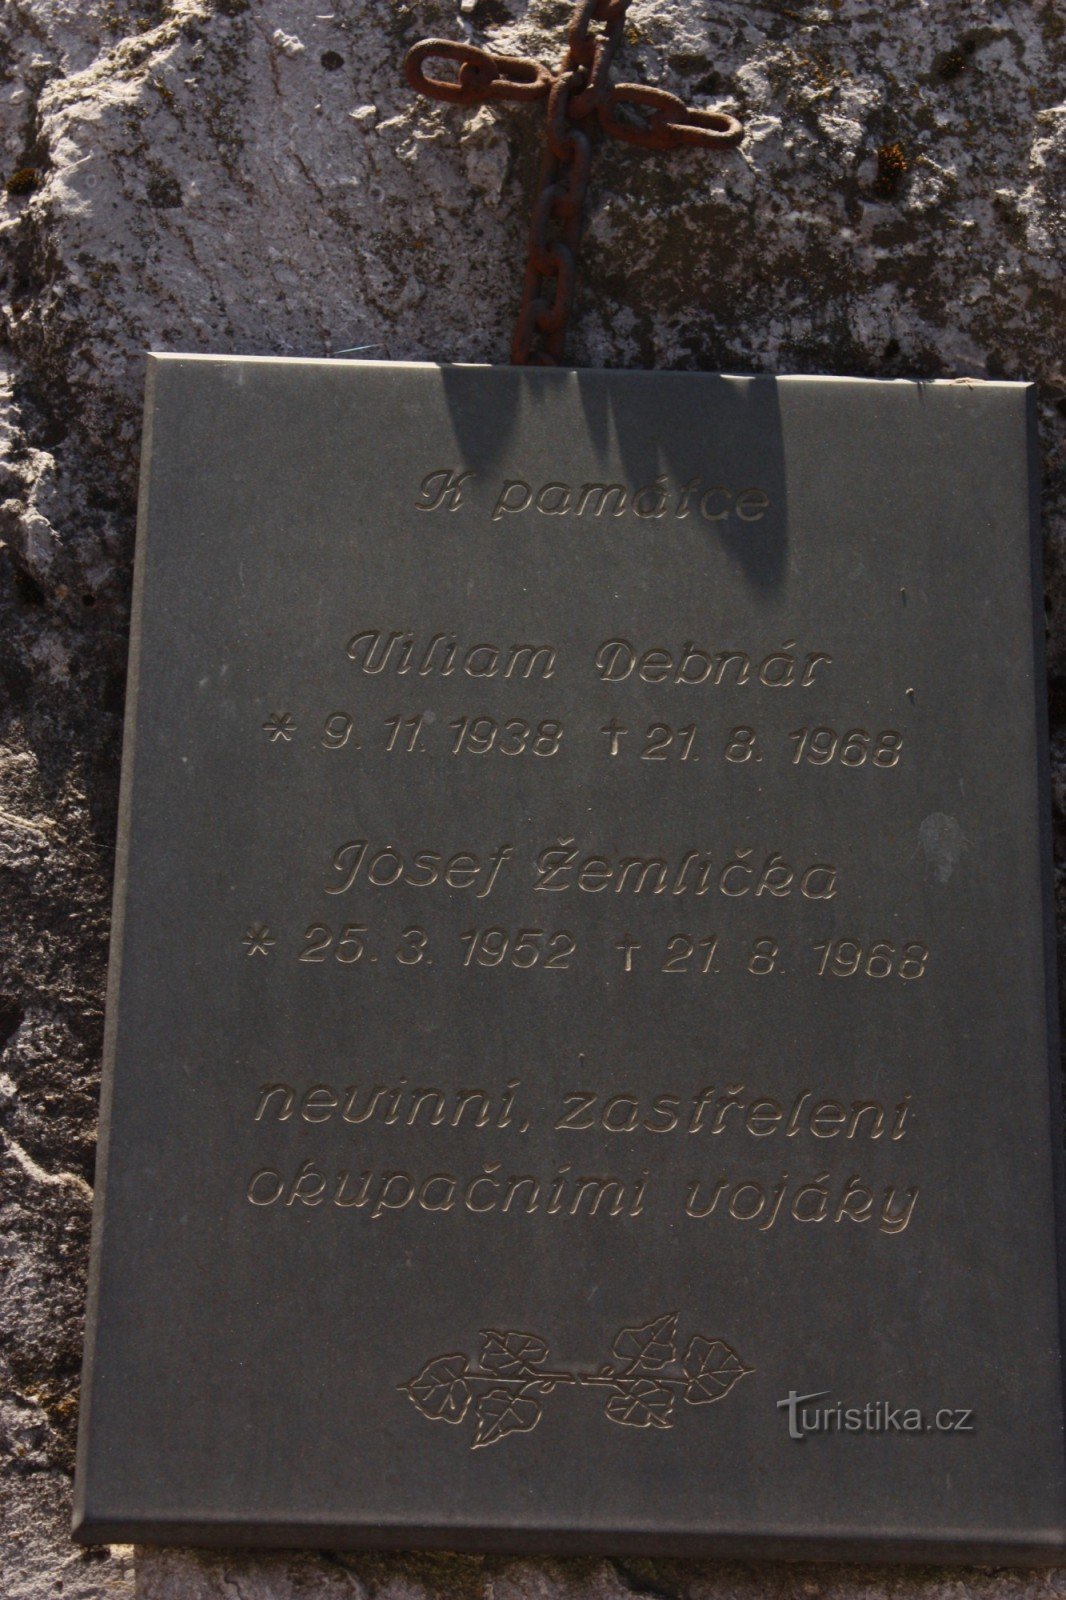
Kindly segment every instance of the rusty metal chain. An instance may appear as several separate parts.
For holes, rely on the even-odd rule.
[[[665,89],[637,84],[612,83],[609,74],[622,37],[629,0],[577,0],[568,31],[567,52],[556,73],[532,58],[502,55],[464,43],[429,38],[410,49],[404,65],[408,82],[415,91],[446,102],[469,105],[505,100],[524,102],[547,100],[546,135],[531,222],[521,304],[510,355],[513,364],[559,365],[575,293],[577,253],[583,227],[593,139],[596,132],[648,149],[667,150],[690,145],[716,149],[737,144],[744,134],[740,123],[729,114],[690,107]],[[455,78],[435,77],[426,67],[431,62],[453,62]]]

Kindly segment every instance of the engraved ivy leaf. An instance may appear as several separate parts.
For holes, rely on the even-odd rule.
[[[478,1399],[476,1409],[477,1427],[472,1449],[490,1445],[515,1432],[532,1431],[541,1420],[542,1408],[538,1402],[521,1391],[512,1393],[505,1389],[490,1389]]]
[[[614,1355],[629,1363],[629,1370],[635,1372],[657,1372],[676,1360],[675,1342],[678,1313],[667,1314],[639,1327],[623,1328],[616,1337],[612,1348]]]
[[[650,1378],[620,1379],[615,1392],[605,1407],[607,1417],[618,1424],[638,1427],[671,1428],[674,1399],[672,1391]]]
[[[719,1339],[711,1340],[697,1334],[690,1341],[682,1361],[682,1368],[688,1380],[684,1392],[685,1399],[692,1404],[712,1403],[726,1396],[738,1380],[754,1370],[744,1364],[729,1345]]]
[[[490,1329],[482,1331],[480,1361],[482,1368],[498,1377],[513,1377],[527,1372],[529,1368],[543,1362],[547,1356],[549,1348],[547,1342],[538,1335],[515,1331],[502,1332]]]
[[[423,1415],[432,1420],[441,1420],[454,1424],[462,1423],[471,1399],[471,1391],[466,1379],[469,1364],[464,1354],[448,1354],[430,1360],[414,1378],[400,1387]]]

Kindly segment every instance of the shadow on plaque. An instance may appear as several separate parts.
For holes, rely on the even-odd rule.
[[[721,546],[752,592],[768,599],[783,587],[787,565],[788,533],[785,460],[777,380],[768,376],[732,376],[694,372],[631,372],[621,386],[618,371],[440,365],[438,371],[461,460],[488,476],[521,479],[525,452],[545,454],[554,446],[560,481],[578,486],[595,478],[627,485],[630,511],[642,487],[648,491],[641,504],[663,514],[646,518],[648,526],[696,525]],[[770,509],[762,517],[746,519],[735,512],[736,497],[757,486],[767,494]],[[487,369],[496,388],[496,411],[491,432],[484,425],[483,395]]]

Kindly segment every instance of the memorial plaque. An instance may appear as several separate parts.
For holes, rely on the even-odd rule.
[[[150,360],[95,1242],[75,1530],[81,1540],[1032,1561],[1061,1559],[1066,1511],[1056,1217],[1055,1038],[1031,391],[1019,385],[784,379],[168,356]]]

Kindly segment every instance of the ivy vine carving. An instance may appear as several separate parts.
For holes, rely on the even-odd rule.
[[[549,1345],[539,1334],[491,1329],[481,1331],[478,1357],[473,1361],[464,1353],[448,1353],[431,1358],[414,1377],[399,1386],[426,1419],[461,1425],[472,1411],[476,1423],[471,1449],[485,1448],[512,1434],[534,1430],[543,1417],[543,1401],[562,1385],[605,1390],[604,1416],[619,1426],[667,1429],[674,1427],[678,1404],[705,1405],[724,1399],[741,1379],[753,1371],[724,1340],[694,1333],[681,1351],[677,1330],[680,1313],[667,1313],[639,1326],[623,1327],[612,1341],[612,1360],[591,1371],[552,1368],[548,1363]]]

